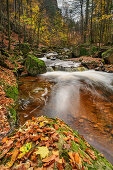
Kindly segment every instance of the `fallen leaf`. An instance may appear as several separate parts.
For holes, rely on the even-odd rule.
[[[17,157],[19,153],[19,151],[16,147],[16,149],[14,149],[12,154],[11,161],[7,163],[7,167],[9,168],[13,166],[14,162],[15,162]]]
[[[93,150],[87,148],[85,151],[93,160],[97,160],[97,157],[95,155]]]
[[[4,137],[1,142],[1,143],[5,143],[6,142],[8,138],[6,137]]]
[[[74,136],[74,141],[78,143],[79,145],[79,140],[75,137]]]
[[[81,160],[81,159],[78,153],[75,153],[75,154],[74,158],[76,163],[78,163],[76,164],[81,166],[82,165]]]
[[[52,151],[53,155],[58,156],[59,156],[59,151]]]
[[[43,166],[48,166],[54,163],[55,161],[56,156],[55,155],[51,155],[51,156],[46,158],[42,160],[44,162]]]
[[[55,124],[54,125],[55,130],[59,130],[59,126]]]
[[[73,163],[74,161],[75,163],[74,157],[72,152],[69,152],[68,154],[70,157]]]
[[[38,155],[39,154],[41,158],[42,159],[48,156],[49,152],[48,148],[43,146],[42,147],[38,147],[38,151],[34,152]]]

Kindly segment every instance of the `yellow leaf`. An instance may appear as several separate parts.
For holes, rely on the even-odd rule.
[[[48,148],[46,147],[38,147],[38,151],[34,152],[38,155],[39,154],[41,158],[42,159],[48,156],[49,152]]]
[[[52,151],[53,155],[58,156],[59,156],[59,151]]]
[[[20,148],[20,151],[23,152],[19,154],[18,159],[21,159],[28,151],[29,153],[30,148],[31,150],[32,144],[33,143],[27,143],[26,145]]]

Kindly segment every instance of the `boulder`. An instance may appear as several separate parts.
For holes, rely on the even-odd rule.
[[[104,60],[106,64],[113,64],[113,48],[110,49],[106,51],[107,52],[102,53],[102,57]]]
[[[44,61],[41,60],[37,58],[32,54],[29,54],[26,59],[25,64],[25,66],[27,70],[30,75],[35,76],[39,74],[42,74],[46,72],[46,66],[44,62]]]

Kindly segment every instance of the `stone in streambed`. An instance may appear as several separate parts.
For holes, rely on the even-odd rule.
[[[106,64],[113,64],[113,48],[110,49],[106,51],[107,52],[102,53],[102,56]]]
[[[29,74],[29,75],[34,76],[39,75],[37,74],[42,74],[46,72],[46,66],[44,62],[44,61],[41,60],[36,57],[32,54],[29,54],[26,59],[25,64],[26,69]]]

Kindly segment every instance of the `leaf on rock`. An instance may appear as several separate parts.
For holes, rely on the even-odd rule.
[[[19,151],[16,147],[16,149],[14,149],[12,154],[11,161],[7,163],[7,167],[9,168],[13,166],[13,165],[16,160],[19,153]]]
[[[59,126],[55,124],[54,125],[55,130],[59,130]]]
[[[1,143],[5,143],[6,142],[8,138],[6,137],[4,137],[1,142]]]
[[[32,144],[33,143],[27,143],[26,145],[20,148],[20,151],[23,152],[19,154],[18,159],[21,159],[28,151],[29,153],[30,148],[31,150]]]
[[[81,159],[78,153],[75,153],[75,161],[78,165],[82,165],[81,160]]]
[[[39,154],[41,158],[42,159],[48,156],[49,152],[48,148],[43,146],[42,147],[38,147],[38,151],[35,152],[37,156]]]
[[[97,160],[97,157],[95,155],[93,150],[87,148],[86,150],[85,150],[88,155],[94,160]]]

